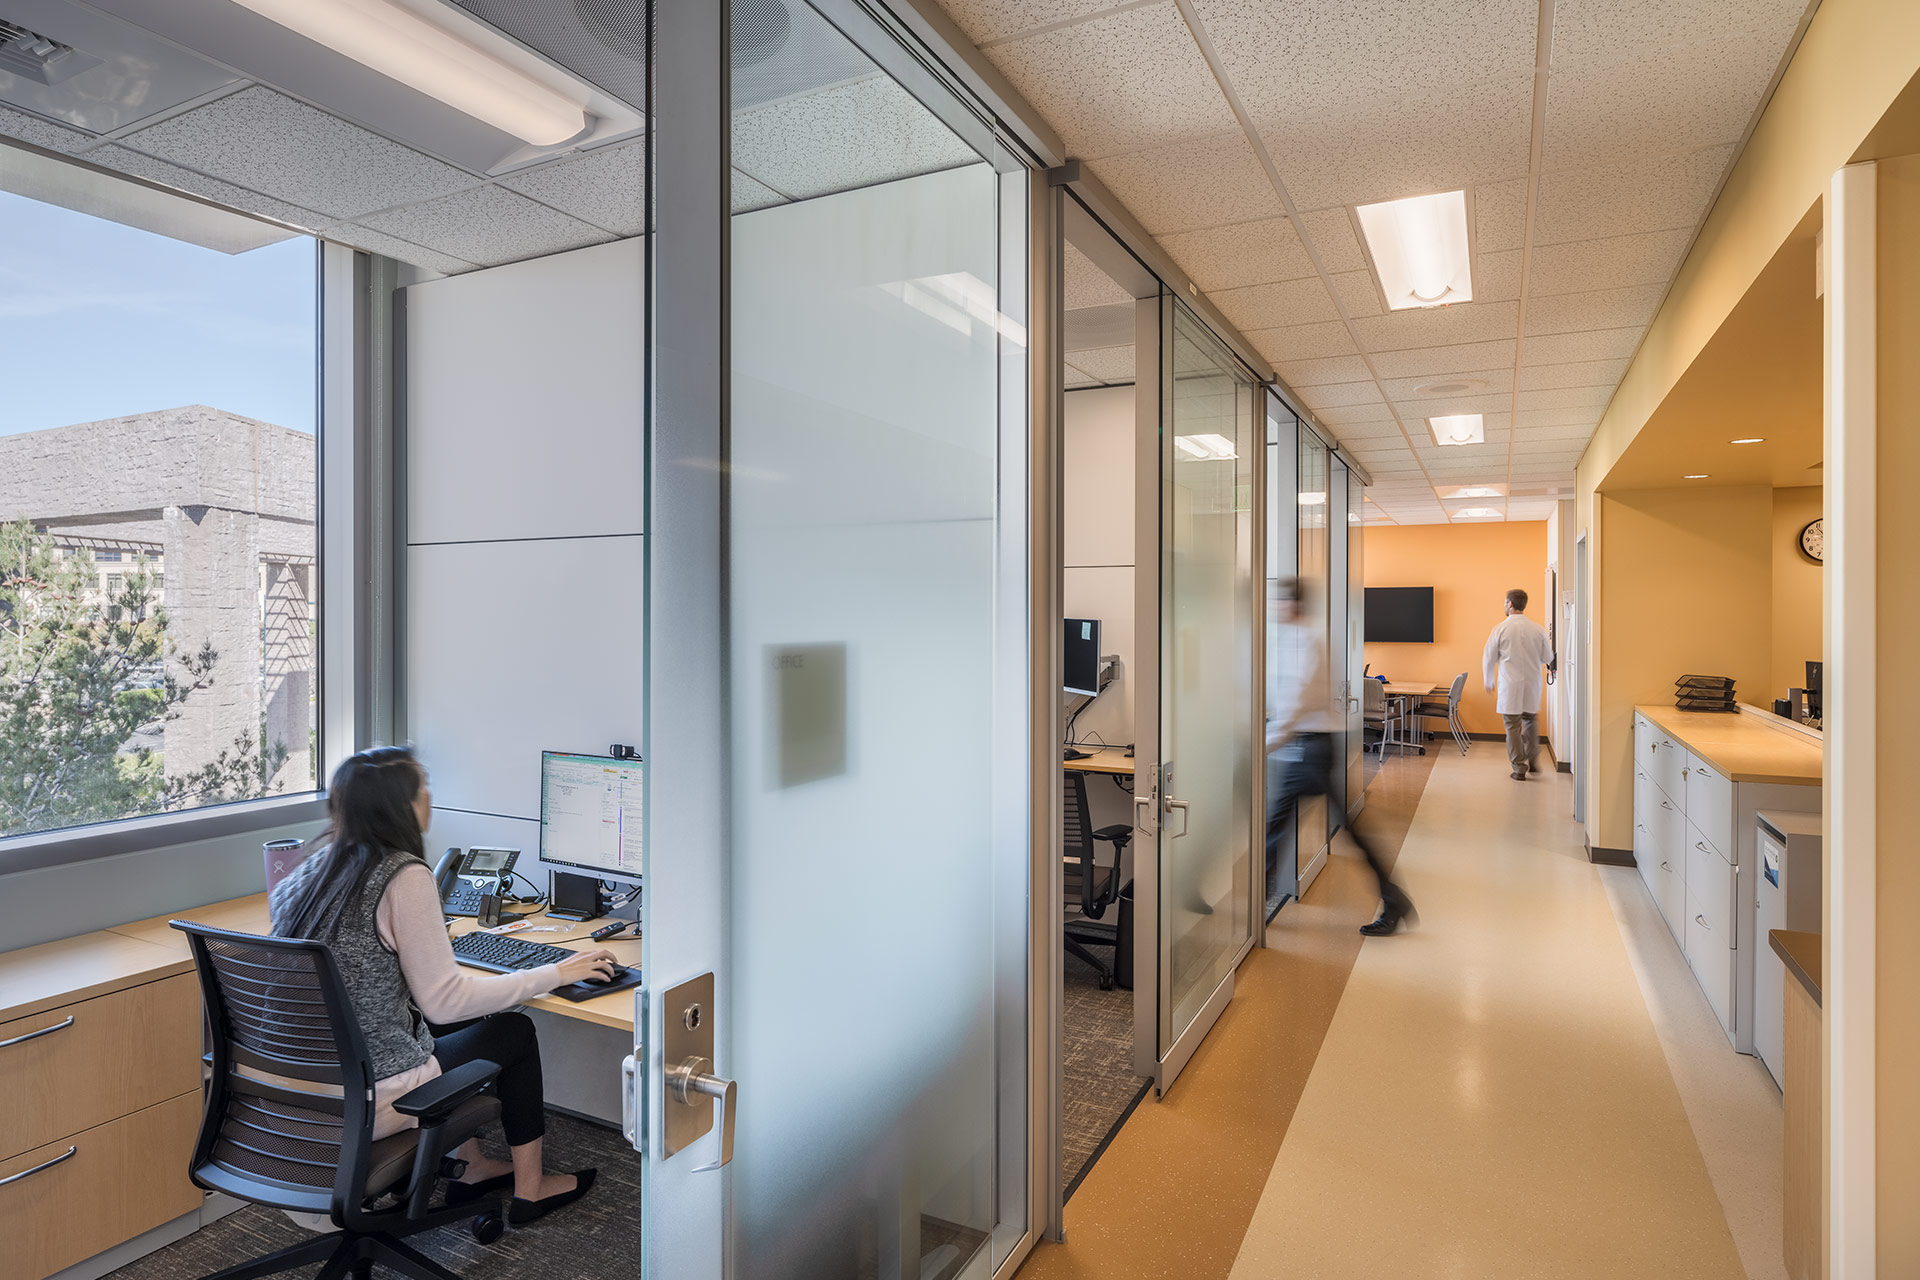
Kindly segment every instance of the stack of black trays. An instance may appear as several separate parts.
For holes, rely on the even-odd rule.
[[[1676,707],[1680,710],[1731,713],[1737,710],[1734,698],[1734,681],[1731,677],[1703,675],[1684,675],[1676,681]]]

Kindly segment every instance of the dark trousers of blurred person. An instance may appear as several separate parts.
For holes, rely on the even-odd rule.
[[[1334,795],[1335,749],[1331,733],[1302,733],[1271,754],[1268,773],[1269,785],[1266,849],[1267,878],[1269,886],[1284,860],[1284,843],[1292,828],[1301,797]],[[1382,904],[1378,917],[1359,931],[1369,936],[1385,936],[1396,932],[1403,918],[1414,916],[1412,900],[1393,881],[1376,851],[1350,822],[1346,828],[1374,874]]]

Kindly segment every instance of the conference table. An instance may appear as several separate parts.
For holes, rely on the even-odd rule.
[[[1413,708],[1437,692],[1440,687],[1428,681],[1387,681],[1384,685],[1385,696],[1393,706],[1386,718],[1379,747],[1380,757],[1383,761],[1389,748],[1397,747],[1403,751],[1416,750],[1424,754],[1425,748],[1411,712]]]

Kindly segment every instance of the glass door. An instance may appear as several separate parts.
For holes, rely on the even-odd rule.
[[[1150,482],[1158,510],[1157,574],[1150,574],[1141,618],[1158,617],[1158,767],[1147,788],[1136,783],[1136,797],[1147,796],[1156,816],[1158,978],[1152,1026],[1156,1032],[1156,1077],[1164,1093],[1231,996],[1233,971],[1253,939],[1252,703],[1255,618],[1252,585],[1252,498],[1258,385],[1195,317],[1176,303],[1164,304],[1162,420]]]
[[[1301,594],[1302,624],[1326,634],[1329,623],[1329,586],[1331,574],[1331,545],[1329,535],[1330,490],[1332,457],[1326,445],[1304,424],[1298,431],[1297,507],[1298,564]],[[1303,897],[1326,860],[1329,848],[1331,806],[1325,796],[1310,796],[1299,799],[1294,816],[1295,863],[1297,870],[1296,896]],[[1342,651],[1329,635],[1329,654]],[[1330,679],[1335,664],[1328,662]]]
[[[1346,721],[1346,817],[1352,821],[1364,807],[1366,784],[1364,746],[1364,698],[1361,691],[1365,673],[1364,641],[1365,629],[1364,582],[1364,486],[1359,476],[1349,471],[1346,485],[1347,497],[1344,541],[1347,548],[1345,589],[1346,613],[1345,641]]]
[[[1299,677],[1292,664],[1293,650],[1281,642],[1292,617],[1290,603],[1282,605],[1282,581],[1296,577],[1299,563],[1298,475],[1300,426],[1296,414],[1271,392],[1266,398],[1265,569],[1265,720],[1271,720],[1279,707],[1290,704],[1291,690]],[[1284,769],[1279,752],[1268,752],[1264,759],[1266,787],[1264,824],[1268,827],[1263,839],[1266,879],[1263,918],[1270,921],[1284,901],[1297,894],[1298,882],[1293,825],[1276,823],[1274,810]]]
[[[1336,455],[1330,456],[1327,495],[1327,514],[1330,560],[1327,597],[1327,631],[1328,677],[1332,685],[1330,706],[1342,726],[1335,740],[1337,754],[1331,766],[1328,818],[1330,830],[1336,831],[1343,825],[1353,791],[1346,758],[1350,704],[1358,702],[1358,691],[1347,668],[1349,599],[1347,589],[1350,542],[1346,535],[1349,514],[1348,469],[1345,460]]]

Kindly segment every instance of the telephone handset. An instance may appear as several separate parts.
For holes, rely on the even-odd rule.
[[[443,905],[443,913],[450,916],[479,916],[484,894],[503,896],[520,851],[516,849],[475,847],[464,851],[452,847],[444,853],[435,868],[435,877]]]

